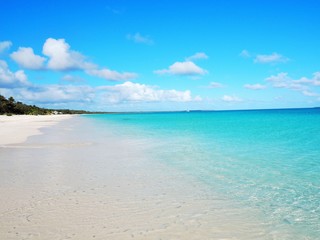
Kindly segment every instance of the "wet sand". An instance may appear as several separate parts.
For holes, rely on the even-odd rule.
[[[132,139],[121,138],[101,129],[82,117],[73,117],[41,130],[44,134],[31,137],[25,142],[18,142],[0,147],[0,239],[194,239],[269,239],[264,231],[265,227],[259,225],[242,206],[216,194],[208,187],[188,176],[152,159],[152,151],[154,144],[140,138]]]

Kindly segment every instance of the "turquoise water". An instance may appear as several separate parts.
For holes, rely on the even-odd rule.
[[[320,239],[320,109],[293,109],[289,110],[226,111],[207,112],[150,113],[101,115],[90,115],[85,117],[97,120],[101,126],[111,127],[119,135],[131,137],[140,137],[155,143],[152,153],[157,160],[195,177],[216,191],[242,204],[244,208],[256,209],[259,213],[258,220],[265,225],[271,236],[282,236],[269,239]]]

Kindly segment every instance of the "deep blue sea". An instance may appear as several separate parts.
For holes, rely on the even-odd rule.
[[[288,109],[284,110],[217,111],[205,112],[136,113],[124,114],[88,115],[87,118],[92,118],[109,127],[119,135],[123,136],[144,138],[151,142],[157,142],[152,153],[156,161],[160,161],[199,180],[221,194],[240,203],[246,208],[252,208],[259,212],[259,220],[269,228],[270,234],[274,231],[284,231],[283,239],[320,239],[320,109]]]

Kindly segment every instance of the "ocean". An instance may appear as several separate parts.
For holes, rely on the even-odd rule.
[[[263,239],[320,239],[320,109],[312,109],[256,110],[238,111],[204,111],[149,113],[132,113],[87,115],[83,116],[101,129],[106,128],[118,136],[130,139],[139,139],[153,146],[147,150],[151,161],[157,161],[198,181],[212,191],[212,195],[216,194],[237,204],[240,214],[242,209],[263,227],[265,232]],[[249,232],[253,229],[247,228],[241,230]]]

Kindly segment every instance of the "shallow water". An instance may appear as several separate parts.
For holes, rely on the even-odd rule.
[[[0,149],[0,239],[147,239],[273,239],[267,230],[268,226],[256,219],[259,214],[255,209],[244,206],[237,200],[233,200],[223,193],[220,193],[197,177],[184,169],[181,164],[169,164],[173,160],[166,158],[168,154],[173,157],[178,155],[179,151],[172,154],[163,150],[168,148],[167,141],[158,140],[152,131],[150,136],[139,131],[148,129],[135,126],[118,124],[118,120],[114,121],[116,125],[104,119],[96,120],[99,116],[73,118],[53,127],[45,129],[43,135],[31,137],[24,144],[14,144]],[[193,140],[182,136],[181,141],[176,143],[181,144],[185,141]]]
[[[320,109],[293,109],[289,110],[239,111],[211,112],[167,113],[95,115],[85,117],[95,121],[98,128],[110,127],[115,134],[131,139],[140,138],[147,142],[153,143],[152,147],[148,150],[153,159],[200,182],[209,188],[213,195],[217,194],[228,201],[237,203],[237,211],[242,214],[241,209],[249,213],[248,219],[257,222],[257,226],[264,232],[258,239],[319,239],[320,233],[320,117]],[[256,229],[244,225],[241,231],[245,232],[250,236]]]

